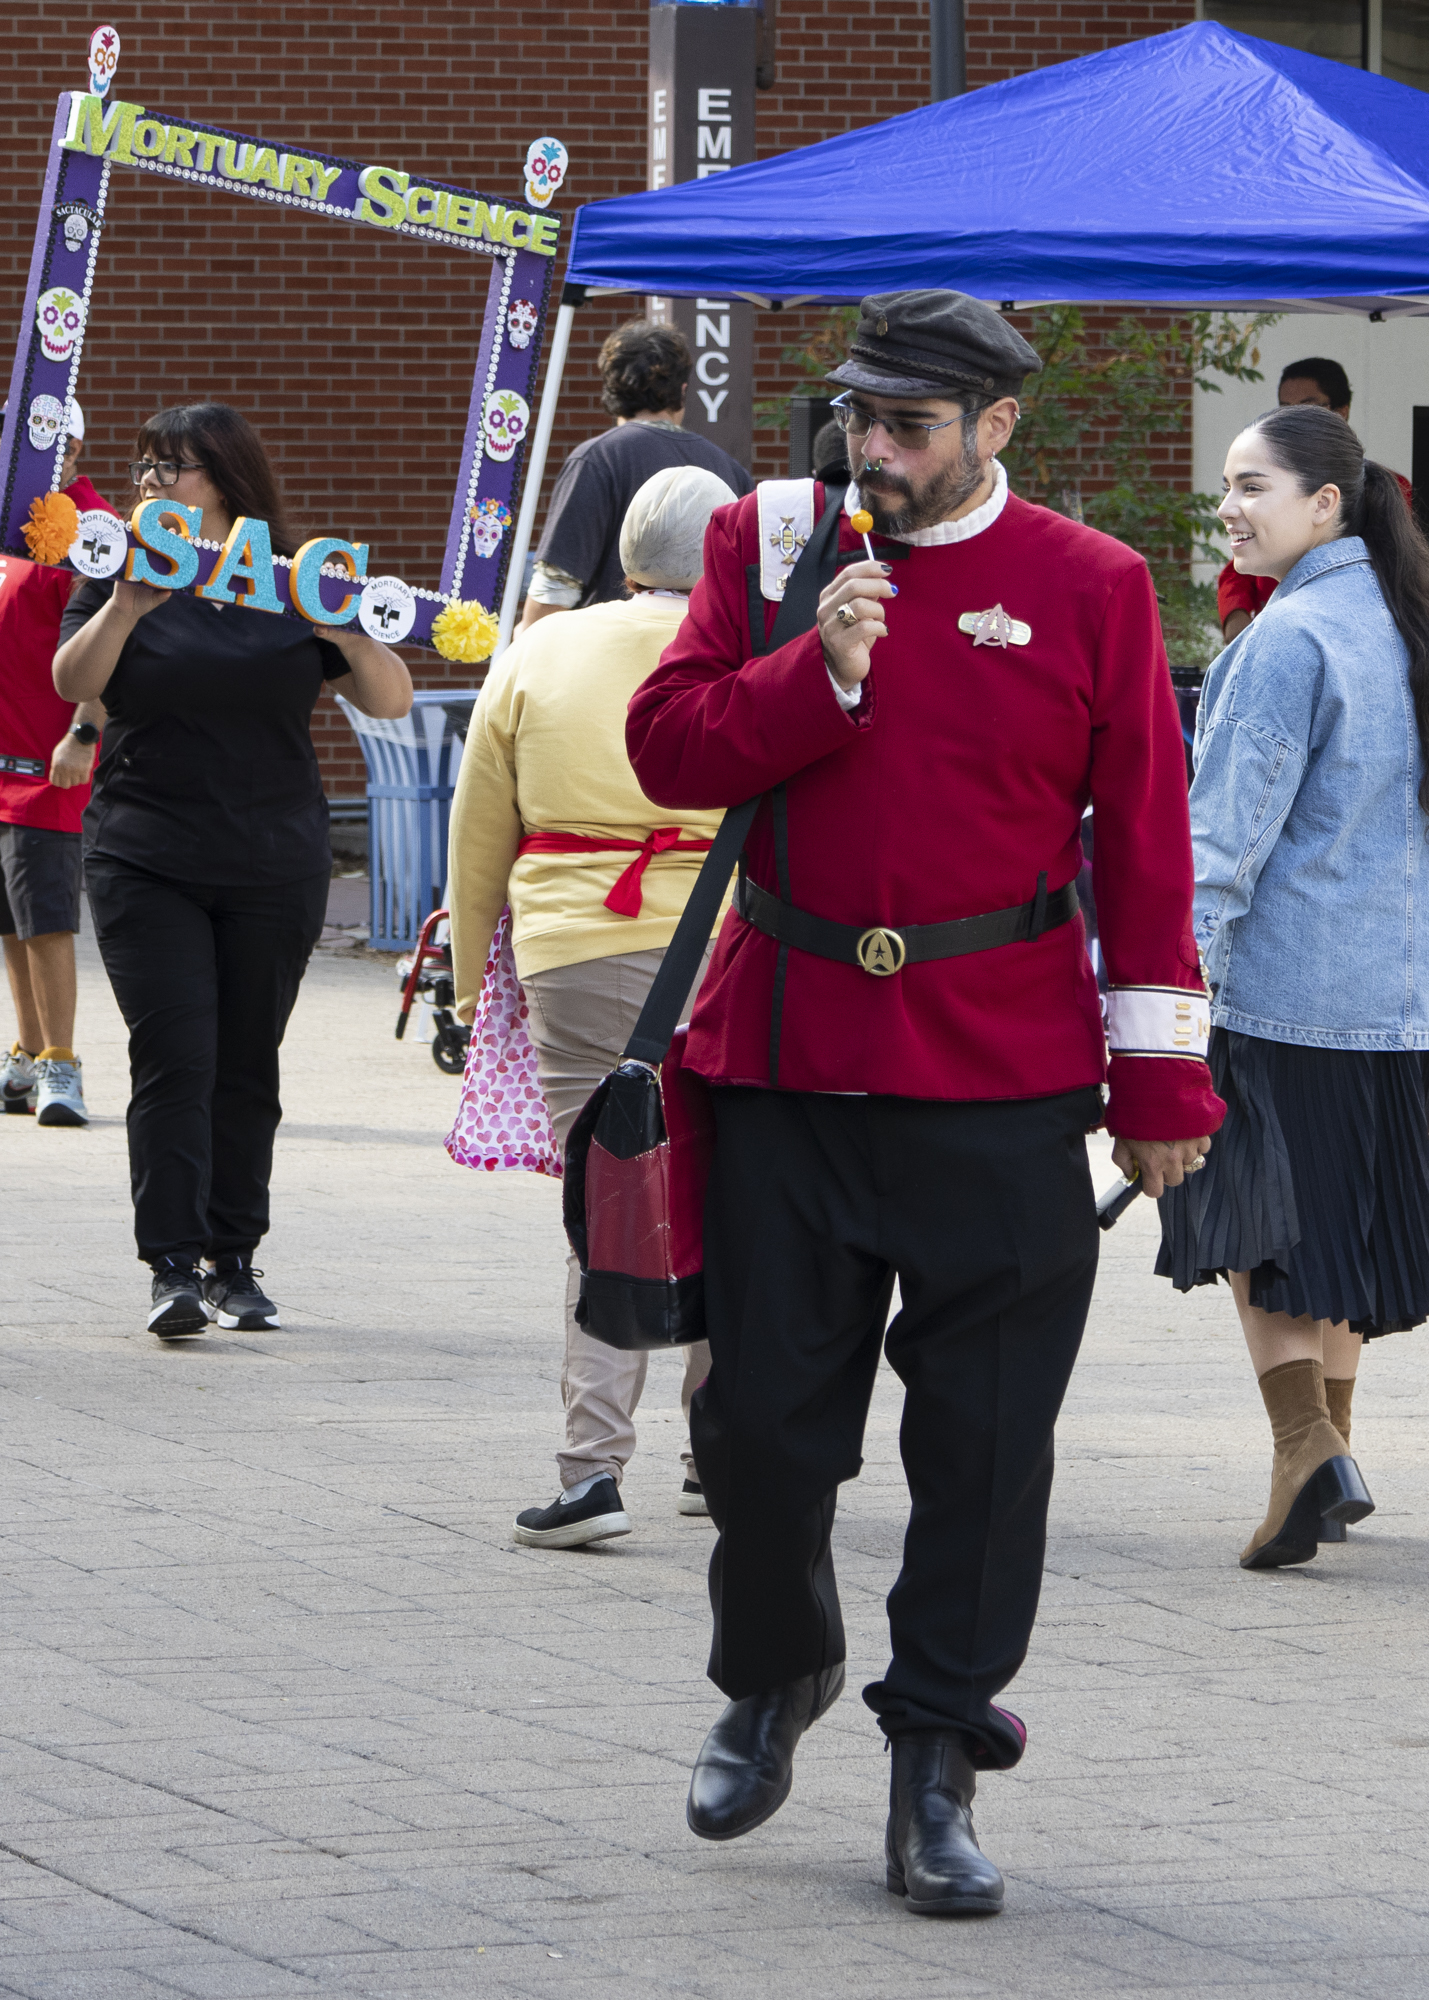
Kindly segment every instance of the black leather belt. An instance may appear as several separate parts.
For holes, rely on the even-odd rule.
[[[0,755],[0,773],[33,776],[46,776],[48,769],[47,763],[41,760],[4,755]]]
[[[742,918],[780,943],[829,960],[856,965],[875,977],[893,976],[907,964],[957,957],[1021,941],[1034,941],[1046,931],[1068,922],[1079,908],[1074,882],[1048,895],[1045,872],[1040,875],[1037,896],[1022,905],[967,918],[925,925],[859,927],[821,918],[785,902],[744,876],[736,886],[735,909]]]

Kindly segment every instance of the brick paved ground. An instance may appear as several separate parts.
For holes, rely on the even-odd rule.
[[[674,1363],[656,1366],[627,1494],[637,1533],[594,1554],[517,1551],[508,1540],[511,1513],[554,1492],[559,1254],[556,1190],[545,1182],[459,1173],[437,1143],[455,1091],[419,1047],[394,1045],[391,972],[335,954],[314,964],[289,1039],[274,1232],[263,1259],[286,1318],[283,1332],[164,1351],[142,1331],[144,1291],[128,1233],[119,1024],[86,942],[80,1037],[96,1124],[83,1134],[0,1120],[4,1292],[0,1832],[0,1992],[43,2000],[508,1995],[882,2000],[880,1996],[1421,1996],[1429,1985],[1424,1344],[1406,1335],[1370,1355],[1355,1430],[1380,1512],[1348,1545],[1281,1577],[1243,1575],[1233,1557],[1264,1502],[1266,1440],[1224,1295],[1182,1302],[1148,1277],[1153,1216],[1137,1212],[1110,1238],[1085,1353],[1063,1424],[1043,1620],[1013,1700],[1032,1730],[1024,1765],[984,1786],[979,1828],[1010,1879],[1001,1920],[962,1927],[912,1919],[884,1893],[878,1866],[886,1770],[872,1718],[848,1697],[806,1742],[791,1802],[767,1828],[730,1848],[696,1843],[682,1823],[686,1770],[719,1701],[702,1678],[708,1526],[675,1517],[679,1433]],[[837,1544],[857,1685],[878,1673],[905,1498],[896,1456],[897,1385],[880,1381],[863,1480],[846,1489]]]

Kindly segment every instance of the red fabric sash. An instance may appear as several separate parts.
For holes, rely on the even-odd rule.
[[[523,836],[518,848],[518,855],[530,853],[568,853],[634,850],[637,857],[619,876],[605,900],[605,906],[622,917],[635,918],[641,914],[643,899],[642,876],[655,854],[667,852],[707,852],[712,844],[709,840],[683,840],[681,827],[654,828],[643,843],[614,837],[594,837],[538,831]]]

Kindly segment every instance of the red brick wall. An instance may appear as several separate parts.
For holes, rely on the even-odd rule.
[[[85,469],[116,504],[127,498],[121,471],[138,418],[168,403],[210,395],[236,403],[260,424],[299,522],[370,541],[375,567],[434,582],[440,566],[484,293],[485,265],[356,228],[300,220],[242,199],[178,192],[116,168],[79,393],[90,425]],[[360,9],[252,0],[237,32],[185,0],[147,0],[143,8],[9,0],[0,104],[0,347],[13,351],[55,95],[85,82],[88,35],[100,17],[114,20],[124,41],[115,92],[152,109],[502,192],[517,191],[527,142],[550,130],[572,153],[567,208],[644,186],[647,7],[628,0],[499,6],[369,4]],[[761,157],[883,119],[925,101],[929,49],[924,0],[781,0],[777,87],[757,98]],[[973,85],[1178,25],[1193,16],[1191,1],[1119,6],[1107,0],[969,0],[969,80]],[[606,425],[595,391],[594,356],[604,335],[640,302],[596,302],[579,314],[550,468],[581,438]],[[362,761],[345,723],[326,696],[313,724],[331,794],[352,796],[362,789]],[[759,319],[755,395],[768,398],[789,384],[780,353],[815,323],[812,314],[768,314]],[[471,672],[413,654],[421,685],[469,682]],[[783,470],[785,440],[769,431],[756,438],[756,472]]]

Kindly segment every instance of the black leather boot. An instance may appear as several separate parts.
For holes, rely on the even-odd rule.
[[[785,1801],[791,1788],[793,1754],[804,1731],[827,1712],[844,1689],[845,1665],[842,1661],[818,1674],[803,1677],[774,1690],[732,1701],[708,1734],[694,1766],[687,1808],[687,1823],[702,1838],[727,1841],[765,1823]]]
[[[996,1914],[1003,1908],[1004,1882],[996,1866],[981,1853],[973,1830],[970,1811],[976,1777],[962,1737],[951,1732],[910,1734],[893,1738],[890,1810],[886,1840],[887,1886],[890,1892],[905,1896],[908,1910],[922,1914]]]

